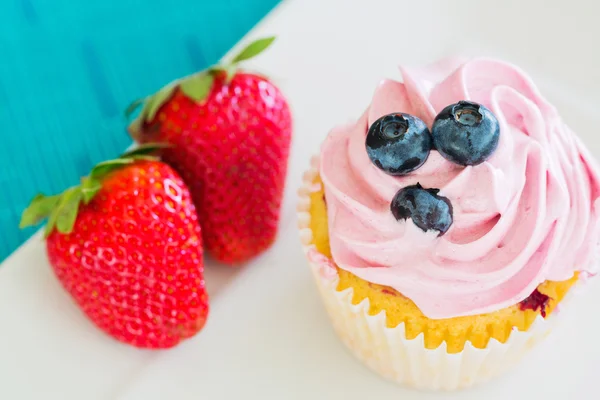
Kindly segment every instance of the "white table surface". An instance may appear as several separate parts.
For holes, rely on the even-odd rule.
[[[272,49],[254,61],[253,66],[271,75],[288,96],[295,115],[295,134],[279,238],[271,250],[242,269],[232,270],[207,262],[206,280],[211,296],[211,316],[201,334],[172,350],[159,352],[142,351],[119,344],[95,329],[79,312],[53,278],[39,234],[26,243],[0,266],[0,399],[123,400],[174,399],[356,399],[390,398],[407,399],[531,399],[537,396],[597,399],[600,395],[593,393],[600,365],[599,316],[600,291],[594,288],[578,300],[575,309],[565,311],[564,322],[551,338],[514,372],[482,388],[446,395],[406,391],[383,381],[353,359],[333,334],[304,261],[296,233],[295,192],[308,161],[331,126],[358,116],[367,104],[377,82],[383,77],[399,77],[396,66],[400,63],[421,64],[455,53],[498,56],[513,61],[529,71],[542,89],[596,155],[600,156],[600,141],[598,137],[600,94],[600,56],[596,41],[600,29],[596,20],[600,7],[594,1],[522,1],[345,0],[286,0],[245,39],[274,33],[280,37]]]

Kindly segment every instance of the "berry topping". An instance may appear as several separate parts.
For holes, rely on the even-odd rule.
[[[416,117],[402,113],[392,113],[384,116],[375,121],[369,129],[366,140],[366,147],[369,158],[379,168],[391,175],[405,175],[415,170],[425,163],[432,148],[433,142],[429,130],[423,121]]]
[[[453,209],[451,203],[448,198],[438,195],[439,189],[425,189],[418,182],[416,185],[410,186],[400,189],[394,197],[391,203],[391,210],[396,220],[405,220],[409,218],[413,220],[414,224],[424,231],[434,230],[439,232],[439,236],[443,235],[451,227],[453,220]]]
[[[483,105],[468,101],[462,101],[445,107],[436,117],[431,130],[435,147],[443,157],[454,163],[461,165],[477,165],[488,159],[496,149],[498,145],[500,130],[498,121],[491,111]]]
[[[546,311],[546,307],[550,298],[546,295],[542,293],[536,288],[530,296],[529,296],[520,303],[520,308],[523,312],[528,309],[535,311],[540,310],[540,313],[545,319],[547,314]]]

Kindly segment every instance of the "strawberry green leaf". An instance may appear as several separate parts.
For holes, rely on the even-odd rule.
[[[81,186],[82,197],[85,204],[88,204],[102,187],[101,181],[95,178],[88,177],[84,177],[81,181]]]
[[[209,94],[213,84],[214,80],[213,74],[209,73],[201,73],[192,76],[184,80],[180,84],[180,89],[188,98],[192,99],[197,102],[203,101]]]
[[[45,228],[44,235],[46,238],[51,234],[55,227],[58,214],[58,207],[55,207],[49,217]]]
[[[142,111],[142,115],[145,121],[151,121],[155,118],[157,113],[160,108],[173,94],[175,87],[174,85],[168,85],[159,90],[159,91],[150,97],[145,100],[144,107]]]
[[[54,208],[59,202],[61,195],[47,196],[40,194],[38,194],[32,201],[28,207],[23,212],[19,226],[21,228],[36,225],[40,223],[49,216]]]
[[[124,113],[126,119],[129,119],[132,115],[138,108],[144,104],[145,100],[143,99],[138,99],[129,104]]]
[[[161,149],[171,147],[170,143],[147,143],[145,144],[141,144],[135,148],[129,151],[122,154],[119,158],[134,158],[140,156],[152,155],[152,154]]]
[[[63,193],[59,204],[56,209],[57,213],[56,218],[56,227],[59,232],[64,234],[68,234],[72,232],[79,208],[80,203],[82,200],[82,193],[81,188],[76,186],[69,189]]]
[[[89,177],[94,180],[100,180],[111,172],[120,168],[125,165],[130,164],[134,162],[134,160],[130,158],[118,158],[118,159],[106,161],[100,163],[95,166],[90,173]]]
[[[259,39],[251,43],[240,52],[232,61],[233,64],[239,63],[239,62],[247,60],[256,56],[261,53],[272,44],[276,37],[268,37],[266,38]]]
[[[136,161],[158,161],[161,159],[157,156],[147,155],[136,155],[130,158],[133,160]]]
[[[223,69],[226,75],[226,82],[227,84],[231,83],[231,82],[235,75],[237,71],[237,64],[230,64],[226,66]]]

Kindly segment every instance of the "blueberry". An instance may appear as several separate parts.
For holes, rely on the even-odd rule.
[[[488,159],[498,147],[500,130],[498,121],[491,111],[484,106],[477,103],[466,101],[461,101],[445,108],[436,116],[431,131],[435,147],[443,157],[454,163],[461,165],[477,165]]]
[[[453,208],[449,199],[438,195],[439,189],[424,189],[418,182],[416,185],[408,186],[400,189],[394,197],[391,203],[391,212],[397,220],[404,220],[411,218],[414,224],[424,231],[434,230],[439,232],[439,236],[443,235],[449,229],[453,222]]]
[[[393,113],[384,116],[375,121],[369,129],[366,139],[366,147],[369,158],[379,168],[391,175],[399,176],[407,174],[415,170],[425,163],[433,146],[433,142],[429,130],[423,121],[416,117],[402,113]]]

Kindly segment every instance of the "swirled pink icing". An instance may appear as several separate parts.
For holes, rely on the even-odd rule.
[[[563,121],[555,108],[544,99],[527,75],[514,66],[500,61],[485,59],[461,60],[448,59],[422,69],[401,68],[403,83],[387,79],[376,89],[371,105],[358,121],[332,130],[322,146],[320,172],[325,189],[332,256],[338,266],[370,282],[390,286],[410,298],[428,318],[439,319],[490,312],[516,304],[531,294],[539,284],[547,280],[559,281],[569,279],[577,271],[592,272],[599,238],[600,174],[598,165],[580,140]],[[407,176],[395,177],[386,174],[371,163],[364,148],[368,126],[381,116],[393,112],[404,112],[418,116],[430,127],[436,114],[446,106],[463,99],[478,102],[488,107],[498,118],[501,129],[499,147],[490,159],[477,166],[464,167],[452,164],[433,150],[424,166]],[[423,187],[441,189],[440,194],[450,199],[454,210],[454,223],[444,236],[420,230],[411,220],[397,222],[390,211],[390,202],[399,188],[419,182]]]

